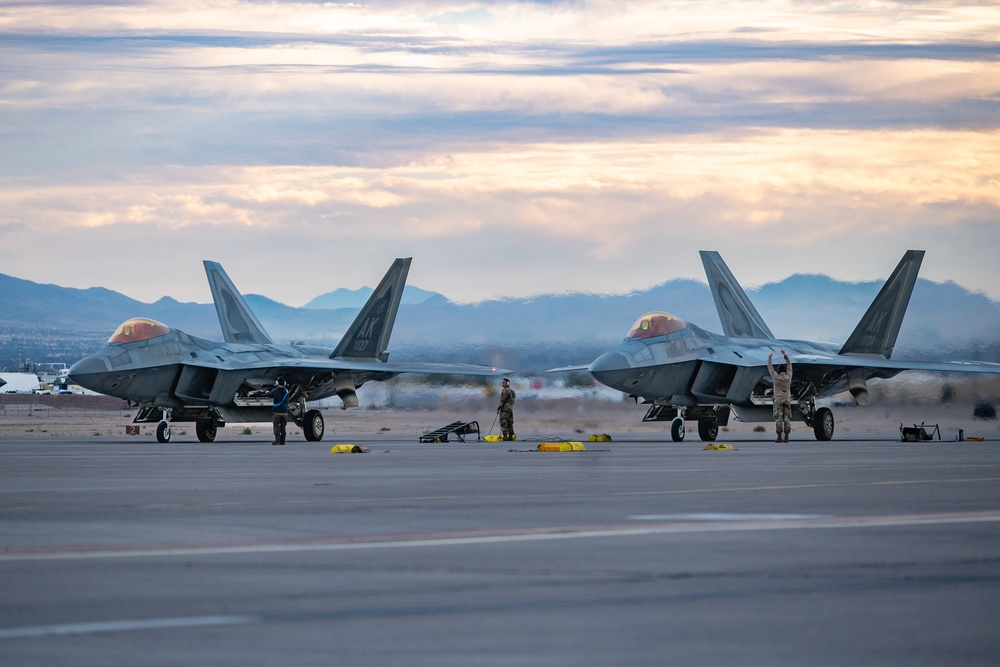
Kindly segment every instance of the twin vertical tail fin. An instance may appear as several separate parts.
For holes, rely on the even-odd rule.
[[[394,262],[338,345],[331,358],[375,358],[385,361],[388,356],[385,352],[401,299],[411,261],[411,258],[398,258]]]
[[[878,294],[841,350],[839,354],[855,354],[878,355],[887,358],[891,356],[910,298],[924,254],[923,250],[909,250],[905,254]]]
[[[219,263],[205,260],[204,264],[225,343],[269,344],[273,342],[242,296]]]
[[[740,338],[774,339],[773,335],[717,251],[701,251],[700,254],[725,336]]]

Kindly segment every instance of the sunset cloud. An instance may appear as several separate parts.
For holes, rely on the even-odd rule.
[[[926,278],[951,279],[1000,299],[1000,272],[983,250],[1000,242],[1000,9],[985,3],[675,2],[330,3],[234,2],[91,4],[21,2],[0,8],[0,272],[80,288],[98,283],[150,301],[167,292],[181,299],[208,300],[197,264],[209,256],[224,262],[292,266],[291,276],[244,287],[296,305],[336,286],[356,287],[376,279],[388,257],[415,256],[411,282],[461,300],[568,290],[625,291],[681,276],[702,278],[697,249],[718,248],[749,285],[774,280],[799,270],[859,279],[883,276],[907,247],[927,248]],[[482,272],[484,258],[506,260],[503,280]],[[71,248],[70,261],[47,263],[45,248]],[[781,263],[758,261],[777,249],[785,253]],[[153,269],[135,282],[134,262]],[[155,238],[154,256],[135,256]]]

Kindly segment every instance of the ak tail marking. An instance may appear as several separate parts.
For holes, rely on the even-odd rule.
[[[387,359],[386,349],[405,285],[411,258],[398,258],[394,262],[338,345],[331,358],[377,358],[383,361]]]

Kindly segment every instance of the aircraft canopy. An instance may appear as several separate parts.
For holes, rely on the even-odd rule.
[[[647,339],[666,335],[683,329],[687,326],[685,322],[679,318],[664,312],[652,312],[644,315],[637,320],[628,333],[627,338],[634,339]]]
[[[169,327],[153,320],[144,318],[133,318],[121,324],[109,340],[108,344],[117,343],[131,343],[144,341],[161,336],[165,335],[170,332]]]

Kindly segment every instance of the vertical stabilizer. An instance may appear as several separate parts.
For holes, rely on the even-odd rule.
[[[204,265],[225,342],[234,343],[263,344],[272,344],[271,339],[219,263],[205,260]]]
[[[841,350],[839,354],[861,354],[880,355],[886,358],[891,356],[897,337],[917,276],[924,254],[923,250],[909,250],[905,254],[878,294]]]
[[[384,361],[386,357],[385,352],[397,312],[412,258],[398,258],[394,262],[334,351],[332,357],[378,358]]]
[[[717,251],[701,251],[700,253],[708,281],[725,335],[730,337],[772,339],[773,335]]]

